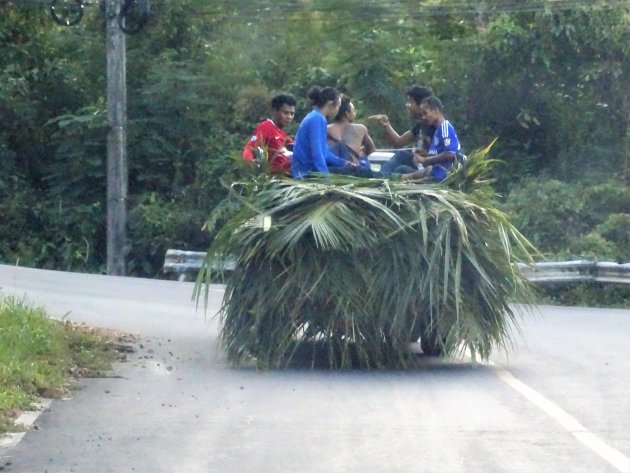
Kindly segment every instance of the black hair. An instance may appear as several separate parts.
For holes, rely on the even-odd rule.
[[[443,113],[443,106],[441,101],[437,97],[433,96],[430,96],[423,99],[422,104],[433,110],[437,110],[441,113]]]
[[[339,92],[335,88],[331,87],[327,87],[321,88],[318,86],[312,86],[308,92],[308,96],[311,101],[311,105],[317,107],[323,107],[327,102],[332,101],[336,101],[339,97]]]
[[[279,110],[284,104],[295,107],[297,103],[296,99],[293,95],[286,93],[281,93],[272,98],[271,103],[271,107],[275,110]]]
[[[350,110],[351,99],[347,96],[342,94],[341,97],[341,103],[337,114],[334,119],[334,121],[339,121],[346,117],[345,116]]]
[[[418,85],[413,84],[406,92],[406,95],[410,97],[418,104],[422,103],[424,99],[433,95],[433,91],[430,87]]]

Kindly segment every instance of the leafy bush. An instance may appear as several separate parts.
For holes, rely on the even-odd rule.
[[[630,213],[625,213],[621,214],[610,214],[604,223],[596,227],[596,231],[600,233],[603,237],[615,247],[613,258],[621,262],[630,262]],[[630,210],[630,207],[625,208]]]
[[[630,262],[630,216],[627,212],[630,207],[630,190],[620,182],[612,181],[590,187],[579,182],[573,183],[562,182],[552,179],[531,179],[511,190],[504,207],[512,219],[513,224],[544,254],[551,259],[586,258],[600,261],[615,260],[622,262]]]
[[[130,211],[128,216],[129,224],[129,252],[127,256],[129,274],[137,276],[153,277],[160,274],[164,261],[164,256],[168,248],[174,248],[200,251],[207,247],[209,243],[208,235],[201,230],[206,216],[201,210],[189,207],[173,199],[167,199],[155,193],[148,193],[140,197],[139,201]]]
[[[549,255],[561,253],[571,253],[571,249],[575,246],[580,236],[588,229],[581,217],[584,207],[584,201],[580,186],[566,183],[551,179],[546,180],[530,179],[511,191],[506,202],[505,209],[510,216],[513,224],[543,253]]]
[[[580,259],[585,259],[595,261],[614,261],[616,252],[614,243],[607,240],[597,231],[592,231],[580,239],[575,248],[576,252]]]
[[[630,210],[630,186],[621,180],[612,180],[607,182],[602,183],[592,186],[585,186],[578,182],[574,186],[584,188],[584,209],[583,218],[589,225],[593,226],[601,224],[607,220],[609,215],[614,214],[627,214]]]

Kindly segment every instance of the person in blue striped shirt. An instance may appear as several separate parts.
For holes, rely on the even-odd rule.
[[[457,153],[462,149],[454,127],[444,116],[443,106],[440,100],[436,96],[431,96],[424,99],[421,104],[421,109],[423,116],[423,120],[427,123],[436,127],[436,129],[429,145],[428,153],[423,153],[418,149],[414,156],[414,164],[424,166],[423,170],[416,171],[408,173],[403,173],[400,177],[404,180],[412,180],[426,177],[430,177],[434,181],[440,182],[445,179],[456,158]]]

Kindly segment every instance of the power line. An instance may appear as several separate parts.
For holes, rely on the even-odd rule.
[[[515,14],[554,13],[579,10],[588,11],[620,7],[630,10],[630,3],[626,0],[494,0],[443,1],[419,0],[414,8],[405,0],[395,0],[385,5],[382,0],[345,0],[341,7],[338,2],[314,1],[305,5],[304,0],[286,0],[282,1],[262,0],[216,0],[212,2],[205,0],[189,0],[177,6],[187,9],[197,25],[205,19],[215,23],[228,23],[232,22],[254,24],[266,20],[316,23],[323,25],[330,24],[336,27],[344,27],[369,22],[375,25],[393,25],[401,29],[417,28],[419,23],[428,19],[448,18],[473,20],[477,24],[487,24],[493,16],[501,14]],[[80,17],[73,22],[57,20],[51,7],[52,0],[20,0],[19,4],[43,5],[49,8],[54,20],[67,26],[78,23]],[[168,21],[167,17],[160,18],[162,11],[160,5],[169,4],[166,0],[153,0],[156,5],[151,15],[157,22]],[[105,0],[82,0],[82,11],[96,7],[101,8]],[[123,30],[129,33],[137,32],[150,18],[148,14],[138,17],[143,21],[137,22],[137,14],[130,17],[139,27],[132,31]],[[76,5],[80,0],[56,0],[59,5]],[[126,0],[133,4],[148,6],[150,0]],[[17,1],[5,0],[5,4],[18,5]],[[121,15],[121,29],[126,18]]]
[[[623,7],[630,9],[629,0],[600,0],[596,2],[592,0],[548,0],[529,3],[509,0],[498,5],[494,4],[483,6],[479,3],[464,2],[432,5],[422,5],[414,10],[405,5],[399,4],[384,6],[380,0],[373,1],[365,0],[360,2],[353,0],[344,2],[343,7],[333,6],[327,8],[319,7],[306,8],[293,2],[285,2],[286,8],[276,2],[273,7],[257,7],[246,0],[232,0],[229,4],[231,12],[220,11],[216,8],[200,7],[192,7],[196,16],[219,22],[237,21],[254,23],[273,17],[273,21],[311,22],[335,24],[348,24],[364,22],[371,22],[375,24],[395,23],[400,28],[416,27],[413,23],[431,18],[435,19],[443,17],[454,18],[478,18],[481,14],[487,18],[501,14],[518,14],[555,13],[584,10],[591,11],[595,9]]]
[[[413,9],[401,2],[384,5],[382,0],[346,0],[341,8],[338,3],[327,7],[315,5],[305,7],[302,2],[296,1],[257,2],[250,0],[221,0],[210,4],[206,1],[190,2],[186,7],[197,14],[218,19],[227,19],[236,17],[243,19],[249,16],[253,19],[262,14],[279,12],[288,14],[303,13],[316,14],[337,13],[343,11],[363,10],[365,19],[389,19],[407,16],[415,17],[419,16],[430,17],[477,14],[481,11],[487,14],[512,13],[531,13],[553,11],[577,10],[590,7],[601,8],[623,6],[630,7],[628,0],[537,0],[528,2],[521,0],[507,0],[490,4],[476,1],[429,3],[421,1],[417,3],[417,8]],[[48,7],[52,0],[28,0],[12,1],[8,0],[8,5],[37,4]],[[103,0],[82,0],[83,5],[87,8],[99,7]],[[313,20],[309,16],[304,20]],[[321,20],[333,20],[333,17]]]
[[[272,5],[257,6],[249,0],[232,0],[221,5],[231,9],[231,13],[217,10],[216,5],[208,5],[199,7],[191,6],[194,11],[203,15],[226,19],[236,15],[241,18],[258,14],[268,12],[303,13],[333,13],[345,10],[354,12],[358,9],[363,9],[367,16],[377,20],[381,18],[398,17],[402,15],[441,16],[478,14],[481,9],[488,14],[538,12],[576,10],[590,7],[599,8],[605,7],[628,6],[628,0],[549,0],[530,2],[508,0],[499,4],[482,4],[478,2],[450,2],[435,4],[424,4],[420,2],[414,11],[407,6],[400,3],[384,6],[381,0],[353,0],[344,2],[342,9],[337,5],[326,7],[317,6],[306,8],[301,4],[294,2],[276,2]]]

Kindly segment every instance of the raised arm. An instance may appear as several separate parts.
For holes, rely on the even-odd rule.
[[[386,138],[390,145],[398,148],[403,147],[414,142],[415,138],[411,131],[409,130],[400,135],[394,130],[390,123],[387,115],[381,114],[369,116],[368,119],[370,120],[374,120],[384,129],[386,134]]]

